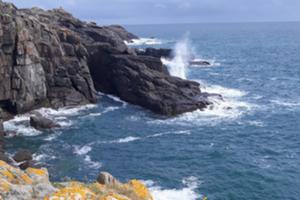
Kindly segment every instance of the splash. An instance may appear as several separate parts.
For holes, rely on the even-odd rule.
[[[189,39],[186,35],[183,39],[176,43],[174,50],[174,58],[171,60],[167,60],[169,59],[162,58],[162,62],[167,66],[168,66],[170,74],[173,76],[180,77],[178,78],[186,79],[186,68],[188,67],[189,63],[189,61],[193,58],[194,52]]]

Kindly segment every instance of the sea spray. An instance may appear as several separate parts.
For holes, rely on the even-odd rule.
[[[187,34],[183,39],[176,43],[175,47],[174,48],[174,58],[171,60],[170,60],[163,58],[162,60],[163,64],[167,65],[169,69],[170,74],[173,76],[180,77],[178,78],[186,79],[186,68],[188,67],[189,63],[189,62],[193,57],[193,49],[190,41]]]

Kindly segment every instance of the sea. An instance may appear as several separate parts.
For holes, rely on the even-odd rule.
[[[200,82],[201,91],[221,94],[223,99],[211,98],[213,105],[203,111],[196,111],[169,118],[160,116],[138,106],[129,104],[114,96],[98,93],[98,104],[55,110],[43,108],[38,111],[59,123],[63,128],[41,132],[28,127],[29,114],[21,115],[5,123],[6,130],[17,131],[17,137],[8,138],[7,151],[12,154],[20,148],[30,149],[34,154],[34,158],[43,166],[48,168],[52,182],[73,179],[91,182],[95,180],[100,171],[108,171],[123,182],[136,178],[144,181],[151,191],[155,200],[201,200],[205,198],[212,200],[300,200],[300,23],[296,22],[280,23],[235,23],[152,25],[136,25],[126,26],[127,29],[141,38],[127,45],[137,48],[173,48],[175,58],[162,60],[173,76]],[[210,61],[211,65],[204,66],[190,65],[190,59]]]

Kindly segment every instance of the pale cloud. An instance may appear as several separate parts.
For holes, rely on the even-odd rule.
[[[62,6],[76,16],[82,19],[88,19],[102,23],[119,23],[123,24],[146,23],[173,23],[196,22],[228,22],[251,21],[293,21],[300,20],[300,0],[162,0],[77,0],[6,0],[14,3],[19,7],[27,7],[38,6],[48,9]]]

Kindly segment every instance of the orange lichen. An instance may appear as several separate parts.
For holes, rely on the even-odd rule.
[[[30,168],[29,167],[26,171],[29,175],[32,174],[40,176],[44,176],[48,174],[47,173],[46,170],[42,169]]]
[[[109,194],[102,198],[101,200],[129,200],[127,197],[121,196],[117,194],[112,193],[110,194]]]
[[[128,183],[134,190],[134,191],[138,197],[143,198],[141,199],[153,200],[153,199],[149,191],[145,185],[139,181],[137,180],[132,180]]]
[[[20,178],[27,184],[32,184],[33,182],[31,178],[26,174],[22,173],[24,174],[21,174]]]
[[[78,183],[71,183],[72,186],[63,188],[57,192],[44,199],[47,200],[58,200],[62,199],[75,200],[95,200],[95,195],[92,191],[85,187],[77,184]]]

